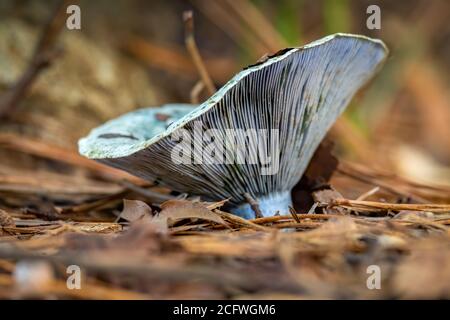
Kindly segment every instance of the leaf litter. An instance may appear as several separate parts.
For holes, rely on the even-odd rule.
[[[366,182],[358,201],[345,198],[349,188],[353,188],[355,180],[337,170],[326,187],[308,190],[316,205],[303,212],[293,208],[289,214],[246,220],[225,211],[227,199],[216,203],[201,202],[198,198],[178,199],[174,197],[161,203],[150,201],[143,192],[125,188],[113,195],[92,195],[89,199],[77,200],[61,205],[52,200],[32,204],[18,201],[19,207],[4,207],[0,212],[1,231],[0,242],[0,296],[7,298],[138,299],[206,299],[351,298],[450,298],[450,276],[446,267],[450,253],[450,205],[434,203],[398,203],[398,193],[381,186]],[[66,269],[70,264],[79,266],[85,276],[80,290],[69,290],[65,285]],[[382,271],[381,290],[369,290],[367,286],[367,267],[377,265]],[[166,190],[152,186],[139,186],[145,190],[161,194],[161,199],[168,195]],[[24,282],[22,278],[41,274],[42,282]],[[301,203],[294,203],[296,208],[302,207]],[[18,209],[29,206],[27,211]],[[44,212],[54,212],[53,216]]]

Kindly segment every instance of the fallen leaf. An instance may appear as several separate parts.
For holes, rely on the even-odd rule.
[[[152,210],[145,202],[137,200],[130,200],[124,199],[123,202],[123,209],[119,217],[126,220],[130,222],[133,222],[141,219],[147,216],[147,217],[151,217],[152,215]]]
[[[312,192],[312,196],[315,202],[321,204],[329,204],[334,202],[334,200],[338,199],[342,199],[343,197],[339,192],[332,187],[331,186],[326,188]],[[324,213],[331,214],[346,214],[345,210],[344,209],[339,207],[334,207],[336,208],[323,208]]]
[[[14,227],[15,225],[13,218],[7,213],[9,212],[3,211],[5,210],[0,209],[0,227]]]
[[[217,214],[213,212],[203,205],[204,204],[189,201],[187,200],[169,200],[160,205],[162,210],[158,216],[158,218],[162,219],[166,219],[168,224],[177,220],[192,218],[200,219],[217,223],[228,227],[228,224]]]
[[[207,207],[210,211],[211,210],[217,209],[221,207],[227,202],[231,199],[229,197],[228,199],[220,200],[222,201],[215,202],[211,204],[208,204]]]

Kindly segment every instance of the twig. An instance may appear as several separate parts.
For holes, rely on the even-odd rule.
[[[58,55],[59,51],[55,46],[56,40],[64,24],[65,18],[65,0],[60,0],[57,4],[44,29],[41,37],[36,47],[30,63],[28,67],[22,76],[12,88],[0,98],[0,118],[3,118],[11,113],[25,96],[28,90],[39,74],[50,65],[51,61]]]
[[[137,193],[143,196],[153,204],[154,203],[162,203],[162,202],[175,199],[177,197],[167,194],[165,194],[146,189],[130,181],[126,180],[121,180],[120,184],[128,189]]]
[[[186,52],[186,48],[172,45],[163,45],[134,35],[128,37],[126,41],[122,44],[124,50],[140,61],[153,68],[165,71],[190,80],[198,78],[196,66],[193,65],[190,55]],[[228,81],[233,72],[238,69],[236,62],[232,59],[225,57],[205,57],[204,61],[211,77],[215,82],[222,83]]]
[[[215,202],[209,205],[207,205],[207,207],[209,210],[213,210],[219,208],[220,208],[232,198],[228,198],[217,202]]]
[[[344,166],[342,161],[337,169],[337,172],[341,173],[355,180],[361,181],[365,183],[374,184],[382,188],[386,191],[394,195],[401,196],[409,197],[413,199],[417,202],[425,203],[427,201],[420,196],[414,195],[407,191],[401,190],[398,186],[392,187],[392,183],[389,181],[386,182],[382,180],[375,177],[370,176],[365,172],[357,171],[352,167],[349,168],[347,163]]]
[[[272,223],[277,222],[281,220],[288,220],[292,219],[292,215],[285,215],[281,216],[273,216],[265,217],[251,220],[247,220],[259,225],[260,224]],[[341,218],[344,216],[331,214],[324,215],[326,214],[302,214],[296,213],[297,217],[301,220],[302,219],[319,219],[328,220],[332,218]]]
[[[29,173],[33,171],[27,170],[22,173],[5,174],[2,167],[0,169],[0,192],[5,192],[12,193],[19,197],[27,195],[28,197],[35,196],[45,196],[52,199],[59,198],[69,199],[65,197],[77,195],[107,195],[119,192],[123,188],[111,183],[97,182],[94,180],[81,178],[79,179],[67,175],[44,172],[39,173],[35,171],[33,175]]]
[[[380,190],[380,186],[379,188],[378,186],[374,188],[361,195],[355,200],[360,201],[361,201],[366,199],[372,195],[376,193]]]
[[[303,221],[299,222],[287,222],[275,224],[272,226],[275,228],[283,229],[294,228],[316,228],[322,226],[322,223],[320,222],[308,221]]]
[[[202,80],[206,87],[210,95],[214,94],[217,91],[209,75],[202,59],[195,41],[194,34],[194,30],[193,15],[192,11],[185,11],[183,14],[183,19],[185,26],[185,42],[188,52],[189,52]]]
[[[194,104],[198,104],[199,102],[199,96],[201,92],[205,87],[204,83],[201,80],[197,82],[191,90],[190,95],[191,103]]]
[[[371,201],[362,201],[343,199],[336,199],[329,205],[334,206],[341,206],[346,207],[351,209],[355,209],[365,211],[389,210],[402,211],[400,210],[417,211],[430,211],[436,213],[445,213],[450,212],[450,205],[444,204],[399,204],[387,203]]]
[[[234,224],[256,230],[257,231],[270,231],[270,229],[266,227],[256,224],[249,220],[243,218],[236,215],[232,214],[216,209],[212,210],[216,213],[218,213],[221,217]]]
[[[255,36],[253,32],[241,22],[233,11],[226,7],[219,1],[207,1],[191,0],[192,4],[202,11],[207,18],[218,27],[238,45],[252,56],[260,56],[268,51],[267,47],[264,44],[259,38]]]
[[[260,209],[258,202],[249,195],[251,194],[245,193],[243,195],[255,214],[255,218],[262,218],[263,216],[263,215]]]
[[[299,218],[296,213],[295,209],[293,207],[289,206],[289,211],[291,215],[297,223],[300,223],[301,222]]]
[[[231,10],[235,15],[239,19],[248,26],[256,38],[264,44],[266,48],[272,52],[276,52],[283,48],[288,47],[288,43],[276,29],[273,25],[264,15],[257,6],[255,6],[251,1],[245,0],[243,1],[227,0],[217,2],[227,10]]]
[[[315,202],[311,207],[308,212],[307,214],[314,214],[315,210],[319,204],[318,202]]]
[[[144,181],[139,178],[135,177],[121,170],[113,168],[83,157],[71,149],[64,148],[41,141],[10,133],[0,133],[0,146],[5,147],[29,154],[36,156],[87,169],[107,180],[117,182],[126,179],[135,183],[140,183]]]
[[[70,214],[84,213],[94,209],[98,210],[103,207],[107,205],[113,205],[118,201],[122,202],[124,197],[126,197],[129,191],[127,190],[122,190],[116,193],[106,196],[91,202],[84,202],[80,204],[62,207],[59,208],[61,214]]]

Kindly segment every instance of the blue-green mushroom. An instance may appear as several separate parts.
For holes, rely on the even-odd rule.
[[[200,196],[209,201],[229,198],[232,212],[246,218],[254,217],[253,211],[245,196],[249,195],[257,201],[263,215],[286,214],[292,204],[291,190],[300,179],[319,144],[338,117],[344,110],[356,92],[373,77],[388,55],[388,50],[382,41],[358,35],[335,34],[298,48],[285,49],[263,61],[242,70],[206,101],[200,105],[172,104],[156,108],[145,108],[124,115],[92,130],[88,136],[79,141],[79,151],[84,156],[123,170],[149,181],[156,181],[174,190]]]

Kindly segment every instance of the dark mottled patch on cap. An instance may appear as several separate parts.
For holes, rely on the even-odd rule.
[[[132,135],[127,135],[115,133],[109,133],[107,134],[102,134],[97,137],[100,138],[108,139],[119,138],[126,138],[135,140],[139,140],[137,138]]]
[[[243,69],[244,70],[260,65],[271,59],[284,54],[294,49],[295,48],[287,48],[280,50],[275,53],[272,55],[268,55],[264,56],[254,64],[252,64],[248,66]]]

